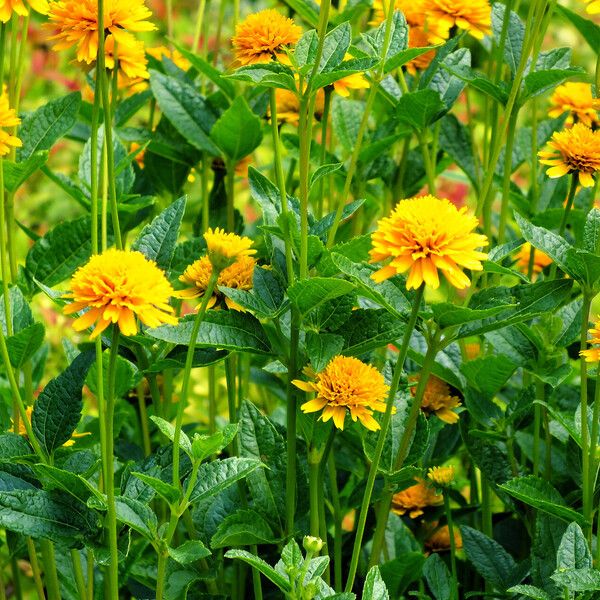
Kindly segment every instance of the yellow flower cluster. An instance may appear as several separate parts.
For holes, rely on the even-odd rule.
[[[11,129],[17,127],[21,122],[14,109],[10,108],[9,101],[5,85],[3,92],[0,96],[0,156],[4,156],[10,153],[11,149],[22,146],[21,140],[5,128]]]
[[[429,375],[422,400],[421,409],[425,414],[434,414],[441,420],[449,424],[454,424],[459,421],[459,416],[453,409],[461,406],[460,398],[451,394],[448,384],[434,375]],[[420,376],[414,375],[409,379],[414,382],[418,382]],[[412,386],[410,392],[414,395],[416,386]]]
[[[416,478],[417,483],[414,485],[394,494],[392,501],[392,510],[395,514],[402,515],[408,513],[411,518],[415,518],[423,514],[426,507],[439,506],[443,501],[442,495],[437,493],[435,489],[422,479]]]
[[[530,243],[528,242],[522,245],[516,257],[516,266],[522,273],[527,274],[528,272],[532,247]],[[537,275],[543,271],[543,269],[552,264],[552,259],[545,253],[537,249],[533,249],[533,257],[532,274]]]
[[[549,112],[549,116],[555,118],[560,117],[563,113],[568,113],[567,124],[578,122],[590,127],[600,124],[598,117],[598,112],[600,109],[600,99],[594,98],[592,94],[592,88],[590,84],[578,82],[568,82],[557,87],[550,98],[551,108]]]
[[[453,466],[449,466],[445,467],[436,466],[429,469],[427,476],[429,480],[439,488],[444,488],[449,487],[453,483],[455,475],[455,470]]]
[[[28,10],[23,0],[0,0],[0,21],[3,23],[7,23],[11,18],[13,14],[20,16],[28,16]],[[29,7],[41,14],[47,14],[48,10],[48,0],[28,0]]]
[[[584,357],[586,362],[600,362],[600,316],[592,328],[589,329],[589,334],[592,338],[588,340],[588,344],[595,346],[584,350],[580,351],[580,355]]]

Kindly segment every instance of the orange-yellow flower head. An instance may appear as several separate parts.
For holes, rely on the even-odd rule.
[[[441,36],[435,41],[441,43],[447,38],[450,31],[454,26],[466,31],[478,39],[482,39],[486,35],[491,33],[491,7],[488,0],[431,0],[428,4],[427,23],[436,23],[438,27],[443,27],[447,33],[445,37]]]
[[[204,256],[188,266],[178,280],[192,286],[177,293],[178,298],[196,298],[202,296],[207,289],[213,268],[208,256]],[[216,286],[220,286],[244,290],[250,290],[253,286],[253,276],[256,260],[250,256],[241,256],[237,261],[219,272]],[[216,288],[206,307],[213,308],[221,296]],[[225,304],[232,309],[244,311],[239,305],[225,296]]]
[[[440,505],[443,501],[442,495],[437,493],[435,489],[423,480],[419,478],[416,478],[417,483],[406,489],[394,494],[392,501],[392,511],[400,516],[408,513],[411,518],[415,518],[423,514],[425,508]]]
[[[440,552],[450,550],[450,534],[448,525],[444,525],[436,530],[425,542],[425,548],[431,552]],[[459,549],[463,547],[463,543],[460,531],[456,526],[453,529],[455,548]]]
[[[451,486],[454,480],[455,474],[455,470],[453,466],[449,466],[443,467],[437,466],[429,469],[427,476],[430,481],[438,488],[445,488]]]
[[[448,384],[434,375],[429,375],[422,400],[421,409],[425,414],[434,414],[443,421],[449,424],[454,424],[459,421],[459,416],[453,409],[461,406],[460,398],[452,395]],[[418,382],[419,376],[415,375],[410,377],[410,381]],[[416,386],[411,386],[411,392],[414,396]]]
[[[179,68],[184,71],[187,71],[190,67],[190,62],[176,49],[170,49],[165,46],[157,46],[159,47],[149,48],[145,52],[160,62],[165,57],[175,64]]]
[[[586,362],[600,362],[600,317],[597,317],[598,319],[592,328],[590,328],[588,332],[591,337],[587,342],[592,346],[587,349],[579,352],[581,356],[585,357]]]
[[[462,269],[482,270],[481,261],[486,259],[487,255],[477,249],[488,244],[486,236],[472,232],[478,225],[477,217],[467,214],[466,206],[458,210],[450,201],[429,195],[403,200],[398,203],[390,216],[380,220],[372,238],[371,262],[385,263],[383,267],[373,273],[372,278],[377,282],[381,282],[395,275],[408,272],[407,289],[417,289],[423,283],[435,289],[440,286],[439,271],[443,274],[450,284],[457,288],[462,289],[470,285],[470,280]]]
[[[237,25],[235,36],[231,39],[237,61],[242,65],[257,63],[268,62],[279,53],[283,52],[285,47],[295,44],[300,38],[302,31],[300,27],[296,25],[293,20],[284,16],[275,9],[268,9],[250,15],[243,21]]]
[[[294,385],[307,392],[313,392],[317,394],[316,398],[305,403],[300,407],[304,413],[323,411],[320,418],[325,422],[332,418],[336,427],[343,430],[346,413],[349,412],[354,423],[358,419],[368,430],[375,431],[380,429],[380,425],[372,416],[373,411],[385,412],[386,406],[384,401],[389,390],[382,375],[378,370],[354,357],[336,356],[328,364],[323,371],[315,375],[310,369],[305,369],[305,373],[312,377],[314,381],[308,382],[293,380]]]
[[[21,140],[9,132],[4,128],[13,128],[20,124],[21,122],[14,109],[10,108],[8,96],[6,92],[6,87],[5,85],[3,91],[0,97],[0,156],[4,156],[10,153],[11,149],[22,146]]]
[[[532,247],[530,243],[527,242],[522,245],[517,255],[517,259],[516,266],[522,273],[527,274],[529,270],[529,265]],[[543,271],[543,269],[552,264],[552,259],[545,253],[537,249],[533,249],[534,252],[533,257],[532,273],[537,275]]]
[[[49,22],[44,27],[55,33],[49,38],[56,41],[55,50],[67,49],[76,46],[77,50],[77,60],[89,65],[96,60],[98,45],[98,17],[97,0],[59,0],[50,3],[48,15]],[[104,28],[107,35],[112,33],[118,46],[132,42],[133,37],[130,32],[152,31],[156,27],[148,21],[152,14],[150,10],[146,7],[143,0],[105,0],[104,7]]]
[[[154,262],[150,261],[140,252],[123,250],[110,249],[100,254],[93,256],[88,263],[77,270],[70,283],[70,291],[65,297],[74,300],[64,308],[65,315],[84,310],[87,311],[73,322],[74,330],[81,331],[95,324],[95,328],[91,335],[92,339],[98,336],[112,323],[117,324],[124,335],[135,335],[138,330],[136,318],[149,327],[156,327],[164,323],[176,324],[177,320],[169,303],[169,298],[175,293],[164,273]]]
[[[567,123],[579,122],[589,127],[599,124],[598,112],[600,109],[600,99],[594,98],[592,94],[592,89],[590,84],[577,82],[568,82],[557,87],[550,98],[551,108],[549,112],[549,116],[554,118],[559,117],[565,113],[569,113]]]
[[[11,18],[13,14],[20,16],[28,16],[28,10],[26,4],[21,0],[0,0],[0,21],[3,23],[7,23]],[[28,0],[27,4],[35,11],[41,14],[47,14],[48,10],[48,0]]]
[[[105,46],[105,64],[107,69],[113,70],[115,67],[115,58],[118,63],[119,75],[122,79],[128,80],[137,79],[149,79],[149,74],[147,68],[147,62],[144,43],[133,38],[123,43],[117,43],[115,57],[115,39],[113,35],[109,35],[106,39]]]
[[[596,14],[600,13],[600,0],[583,0],[588,3],[588,7],[587,5],[586,10],[589,14]]]
[[[204,237],[207,247],[207,255],[213,267],[220,271],[231,265],[243,256],[250,256],[256,253],[256,249],[251,248],[253,242],[250,238],[232,233],[227,233],[222,229],[218,228],[214,229],[210,228],[204,233]]]
[[[547,146],[551,149],[538,152],[540,163],[552,167],[546,171],[549,178],[556,178],[571,173],[577,174],[581,185],[585,187],[592,187],[594,183],[593,175],[600,170],[600,130],[595,131],[581,123],[577,123],[573,127],[554,133]]]

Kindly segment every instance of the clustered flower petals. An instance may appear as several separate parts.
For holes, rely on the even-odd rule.
[[[580,351],[580,355],[584,357],[586,362],[600,362],[600,317],[599,317],[592,328],[590,328],[588,332],[591,337],[587,343],[594,346]]]
[[[22,141],[10,132],[4,128],[14,128],[22,122],[14,109],[10,108],[8,96],[6,92],[6,87],[5,85],[3,91],[0,97],[0,156],[4,156],[10,153],[11,149],[22,146]]]
[[[453,409],[457,408],[461,406],[460,398],[451,394],[450,388],[447,383],[434,375],[429,375],[421,403],[421,410],[427,414],[433,414],[441,420],[449,424],[454,424],[459,421],[459,416]],[[418,382],[419,376],[415,375],[410,377],[410,381]],[[410,391],[414,395],[416,391],[414,385]]]
[[[526,241],[521,247],[516,257],[516,266],[522,273],[527,274],[529,270],[529,266],[532,248],[530,243]],[[552,259],[546,254],[540,250],[536,249],[533,249],[533,253],[532,274],[537,275],[543,271],[543,269],[552,264]]]
[[[7,23],[11,18],[13,14],[20,16],[28,16],[28,10],[23,0],[0,0],[0,21],[3,23]],[[28,5],[35,11],[41,14],[47,14],[48,10],[48,0],[28,0]]]
[[[455,475],[455,470],[453,466],[436,466],[429,469],[427,476],[429,480],[439,488],[444,488],[448,487],[453,483]]]
[[[451,29],[455,26],[468,32],[474,37],[478,39],[482,39],[487,35],[491,33],[491,8],[488,0],[431,0],[428,12],[429,22],[436,22],[439,26],[443,26],[447,32],[446,39]],[[442,43],[445,38],[437,40]]]
[[[559,117],[565,113],[569,113],[568,123],[578,122],[589,127],[599,124],[598,112],[600,109],[600,99],[594,98],[592,94],[592,88],[590,84],[579,82],[568,82],[557,87],[550,98],[551,108],[549,112],[549,116],[555,118]]]
[[[440,285],[439,270],[450,284],[459,289],[470,286],[470,280],[462,269],[482,270],[481,261],[486,259],[487,255],[477,249],[488,244],[486,236],[472,232],[478,225],[477,217],[467,214],[466,206],[458,210],[450,201],[429,195],[400,201],[390,216],[380,220],[372,238],[371,262],[385,263],[382,267],[371,275],[376,282],[381,282],[395,275],[408,272],[407,289],[418,289],[423,283],[435,289]]]
[[[300,380],[293,380],[294,385],[307,392],[316,392],[316,398],[305,403],[300,407],[304,413],[323,411],[320,418],[325,422],[333,418],[334,426],[343,431],[345,418],[348,411],[354,423],[358,419],[368,430],[375,431],[380,429],[380,425],[372,416],[373,411],[385,412],[386,406],[385,399],[389,390],[381,373],[373,367],[354,357],[336,356],[327,365],[324,370],[317,374],[306,368],[304,372],[314,380],[307,382]]]
[[[213,267],[220,271],[231,265],[244,256],[250,256],[256,253],[256,249],[251,248],[253,242],[250,238],[232,233],[226,233],[222,228],[209,229],[204,233],[204,237],[207,247],[207,255]]]
[[[242,65],[246,65],[271,61],[277,54],[283,52],[285,47],[295,44],[300,38],[302,31],[300,27],[295,24],[293,20],[284,16],[275,9],[267,9],[250,15],[243,21],[237,25],[235,36],[231,39],[237,61]]]
[[[424,514],[424,509],[434,506],[439,506],[443,501],[442,495],[437,493],[436,490],[421,478],[416,478],[416,484],[401,491],[394,494],[392,501],[392,510],[395,514],[402,515],[408,513],[411,518],[415,518]]]
[[[450,534],[448,525],[446,525],[437,528],[432,535],[425,540],[425,548],[431,552],[438,552],[450,550],[451,546],[450,541]],[[454,527],[453,529],[455,549],[461,549],[463,546],[462,536],[458,527]]]
[[[573,127],[554,133],[548,144],[549,149],[538,152],[541,164],[551,166],[547,171],[548,178],[556,178],[572,173],[577,175],[580,184],[584,187],[592,187],[594,183],[594,174],[600,170],[600,130],[593,130],[582,123],[576,123]]]
[[[87,311],[73,322],[73,328],[77,331],[82,331],[96,324],[90,338],[97,338],[111,323],[118,324],[120,331],[125,335],[135,335],[138,330],[136,318],[149,327],[156,327],[162,324],[176,324],[177,320],[168,302],[174,291],[162,270],[153,262],[137,251],[109,249],[101,254],[92,256],[88,263],[77,270],[70,283],[70,291],[64,296],[73,300],[64,309],[65,314],[72,314],[83,310]]]

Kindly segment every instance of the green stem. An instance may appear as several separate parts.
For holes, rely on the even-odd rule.
[[[516,126],[519,114],[519,108],[517,105],[511,113],[509,119],[507,137],[505,148],[503,179],[501,199],[501,206],[500,219],[498,233],[498,244],[504,243],[510,203],[510,187],[512,170],[513,150],[516,130]]]
[[[110,587],[112,598],[118,598],[119,588],[119,567],[117,525],[114,476],[114,429],[115,387],[120,329],[114,324],[109,357],[107,391],[106,397],[105,424],[105,451],[103,459],[106,476],[104,484],[107,497],[107,506],[106,527],[108,531],[110,558],[109,571]]]
[[[85,582],[81,562],[81,558],[78,550],[74,549],[70,549],[70,554],[73,567],[78,594],[81,599],[85,599],[87,596]]]
[[[87,551],[87,595],[86,600],[94,600],[94,559],[93,552],[90,548]]]
[[[151,455],[151,446],[148,421],[148,418],[146,406],[146,396],[143,381],[137,387],[137,394],[139,415],[141,432],[142,442],[145,457]]]
[[[310,509],[309,513],[310,517],[310,535],[316,537],[320,536],[319,512],[320,498],[322,492],[319,485],[320,460],[311,461],[310,456],[311,451],[309,449],[309,491]]]
[[[327,138],[333,87],[329,86],[325,89],[324,107],[321,122],[321,143],[320,166],[324,165],[326,162],[327,150]],[[318,219],[323,218],[324,208],[325,180],[326,182],[327,177],[322,177],[319,182],[319,187],[317,201],[316,215]]]
[[[569,190],[565,208],[562,217],[559,229],[559,236],[563,237],[571,210],[573,205],[578,183],[578,178],[577,173],[572,173],[571,177]],[[557,266],[556,262],[553,262],[549,275],[549,279],[555,279],[557,271]]]
[[[361,505],[353,549],[345,591],[352,592],[362,545],[366,521],[374,485],[382,454],[385,441],[390,424],[397,389],[402,375],[411,337],[417,322],[420,307],[424,294],[425,286],[421,285],[415,294],[411,314],[405,329],[403,338],[393,375],[387,400],[386,409],[381,425],[381,429],[372,462],[370,467],[365,490]]]
[[[208,191],[208,172],[210,160],[206,153],[202,153],[201,163],[202,167],[201,178],[201,187],[202,209],[201,226],[202,224],[202,233],[206,232],[209,227],[210,213],[210,199]]]
[[[342,592],[342,517],[337,478],[337,473],[334,454],[330,453],[328,460],[328,467],[333,510],[334,528],[334,553],[333,557],[334,567],[334,587],[337,592]]]
[[[226,178],[225,183],[226,187],[227,203],[226,211],[227,217],[227,230],[233,233],[235,224],[235,214],[234,210],[235,192],[235,165],[233,161],[229,160],[226,163]]]
[[[209,418],[208,427],[209,434],[212,434],[216,432],[216,417],[217,413],[216,398],[216,374],[214,365],[210,365],[208,368],[208,414]]]
[[[206,6],[206,0],[200,0],[197,14],[192,47],[192,53],[197,53],[198,52],[201,33],[204,19],[204,15]]]
[[[32,569],[33,577],[36,590],[39,600],[45,600],[44,587],[42,579],[41,572],[37,555],[35,544],[31,537],[27,537],[26,541],[28,552],[29,561]]]
[[[61,596],[59,583],[56,568],[56,563],[53,543],[46,539],[41,539],[40,542],[41,553],[44,566],[44,576],[48,600],[60,600]]]
[[[404,430],[393,466],[394,472],[399,471],[403,466],[409,452],[427,383],[438,351],[438,341],[437,336],[429,343],[427,351],[419,377],[419,381],[415,393],[415,397],[410,409]],[[385,539],[385,533],[393,496],[393,489],[385,489],[379,504],[376,529],[373,538],[373,546],[369,565],[372,566],[378,563]]]
[[[450,505],[450,499],[445,490],[443,494],[444,504],[444,508],[448,527],[450,543],[451,572],[452,574],[452,593],[451,600],[458,600],[458,580],[456,564],[456,544],[454,534],[454,530],[452,513]]]
[[[207,309],[208,304],[215,288],[217,283],[219,272],[213,268],[208,284],[198,311],[195,318],[188,347],[183,375],[181,396],[178,403],[173,444],[173,485],[178,488],[180,487],[179,472],[179,456],[180,450],[179,445],[184,411],[187,405],[190,385],[191,373],[198,334]]]
[[[534,422],[533,426],[534,430],[533,447],[533,475],[538,477],[540,464],[540,441],[541,419],[541,412],[542,406],[536,403],[534,406]],[[545,383],[538,379],[536,382],[536,399],[542,401],[545,399]]]
[[[236,386],[236,355],[232,353],[225,360],[226,385],[227,389],[228,407],[228,414],[230,423],[235,423],[237,420],[237,409]],[[235,448],[235,440],[232,444],[232,452]]]
[[[7,228],[6,221],[5,191],[4,186],[4,159],[0,157],[0,264],[2,281],[3,299],[7,332],[10,337],[13,333],[13,326],[11,312],[9,284],[10,278],[10,273],[7,250],[8,246],[6,235]]]

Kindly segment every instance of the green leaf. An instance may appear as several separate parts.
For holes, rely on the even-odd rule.
[[[506,92],[495,84],[482,73],[480,73],[469,67],[463,65],[453,66],[442,63],[442,67],[469,84],[474,88],[491,97],[501,104],[505,104],[508,98]]]
[[[478,179],[477,172],[471,140],[468,132],[465,126],[460,122],[456,116],[452,114],[448,114],[441,120],[440,137],[440,147],[447,153],[469,178],[474,185],[478,185]]]
[[[139,533],[148,539],[154,541],[157,537],[158,520],[154,512],[148,504],[139,501],[125,496],[115,496],[115,502],[116,516],[117,520],[123,523]]]
[[[488,308],[474,309],[445,302],[432,304],[431,307],[435,320],[441,328],[451,327],[494,316],[504,311],[515,307],[515,304],[499,304]]]
[[[421,552],[412,551],[406,552],[406,551],[395,558],[381,565],[380,570],[383,579],[392,598],[401,598],[404,590],[413,582],[419,579],[421,575],[422,568],[425,558]]]
[[[402,122],[406,123],[418,131],[422,131],[429,125],[442,115],[446,107],[437,91],[430,89],[425,89],[403,94],[399,100],[396,109],[398,119]]]
[[[318,181],[323,177],[328,175],[338,170],[342,167],[342,163],[324,164],[318,167],[311,175],[309,186],[309,188],[312,188],[314,184]]]
[[[551,600],[551,597],[543,590],[537,587],[530,585],[524,584],[521,584],[510,587],[507,591],[511,593],[518,594],[524,596],[533,600]]]
[[[373,566],[369,571],[365,580],[362,597],[362,600],[389,600],[389,594],[380,572],[379,567]]]
[[[232,83],[222,76],[220,72],[209,63],[201,57],[189,51],[188,49],[174,41],[172,41],[173,44],[193,66],[198,72],[204,75],[209,79],[231,99],[235,96],[235,87]]]
[[[596,208],[592,208],[587,215],[584,231],[583,242],[583,248],[587,251],[596,254],[600,253],[600,210]]]
[[[220,153],[218,148],[208,135],[215,123],[215,117],[203,98],[191,85],[180,79],[165,75],[157,71],[150,70],[150,85],[160,109],[175,128],[185,139],[189,143],[198,150],[206,152],[217,157]]]
[[[198,347],[211,347],[229,350],[234,350],[262,354],[270,354],[270,347],[268,339],[259,321],[248,313],[241,313],[237,311],[212,311],[207,311],[200,327],[196,343]],[[194,315],[180,320],[179,325],[166,325],[146,331],[151,337],[175,344],[188,345],[192,332]]]
[[[291,590],[290,582],[286,578],[267,563],[265,561],[251,553],[243,550],[234,549],[228,551],[224,556],[227,558],[236,559],[236,558],[245,562],[256,569],[276,585],[279,589],[285,593],[289,593]]]
[[[35,464],[32,468],[46,491],[60,490],[72,496],[78,501],[83,503],[87,503],[88,499],[93,496],[96,501],[105,506],[105,496],[98,491],[94,486],[80,475],[46,464]]]
[[[316,308],[328,301],[347,294],[354,289],[354,284],[343,279],[335,278],[315,277],[294,283],[288,290],[288,295],[291,301],[303,315]]]
[[[433,553],[426,560],[423,567],[423,574],[426,580],[430,590],[436,600],[447,600],[451,597],[452,583],[452,577],[446,565],[437,553]]]
[[[72,221],[66,221],[59,224],[33,244],[26,257],[26,267],[30,275],[45,286],[52,287],[70,277],[78,267],[84,264],[91,255],[91,221],[89,217],[83,217]],[[112,244],[112,236],[108,236],[108,244]]]
[[[414,59],[430,51],[435,50],[436,46],[426,46],[428,47],[416,48],[408,48],[397,53],[386,61],[384,69],[384,73],[388,73],[404,65]]]
[[[31,309],[20,288],[16,286],[9,288],[9,303],[12,326],[13,333],[17,333],[32,325],[34,323]],[[0,321],[4,334],[8,335],[4,296],[2,293],[0,305]]]
[[[45,333],[45,327],[40,323],[34,323],[12,336],[6,338],[10,361],[14,368],[19,369],[36,353],[43,344]]]
[[[61,446],[70,439],[81,417],[82,403],[82,389],[87,372],[95,358],[95,353],[90,351],[78,355],[63,373],[49,382],[34,403],[32,418],[32,428],[35,435],[45,452],[50,455],[57,448]]]
[[[349,153],[357,138],[360,125],[364,111],[364,103],[360,101],[356,100],[343,99],[337,96],[333,98],[331,115],[333,130],[338,140]]]
[[[116,360],[115,369],[115,377],[114,394],[115,398],[122,398],[141,381],[142,376],[135,364],[119,355]],[[94,394],[98,394],[98,367],[95,362],[90,369],[86,380],[86,384]],[[110,357],[109,352],[104,352],[102,358],[104,390],[108,389],[108,376]]]
[[[30,455],[32,452],[31,448],[26,440],[23,436],[9,432],[0,435],[0,460],[5,460]]]
[[[241,66],[228,76],[229,78],[241,81],[250,82],[256,85],[260,85],[271,88],[281,89],[285,89],[295,93],[297,90],[293,71],[285,65],[275,62],[269,63],[260,63]]]
[[[502,355],[490,355],[465,362],[461,366],[461,370],[466,377],[470,385],[490,399],[500,390],[519,366],[506,356]]]
[[[204,460],[211,455],[218,453],[231,443],[237,434],[238,430],[238,423],[227,425],[221,430],[211,435],[205,435],[195,434],[192,441],[192,450],[193,458],[200,462]]]
[[[23,162],[15,162],[5,161],[3,165],[5,187],[8,191],[13,193],[17,191],[22,184],[35,172],[46,163],[48,156],[48,151],[40,151],[33,154]]]
[[[600,27],[598,25],[588,18],[584,18],[575,12],[559,4],[557,4],[556,8],[558,12],[568,19],[573,24],[595,53],[600,46]]]
[[[231,162],[237,162],[249,154],[259,146],[262,140],[262,131],[260,118],[251,110],[243,96],[238,96],[227,110],[220,117],[211,130],[211,138]]]
[[[221,460],[216,460],[210,463],[203,464],[199,467],[197,479],[189,499],[190,503],[198,502],[219,493],[234,483],[246,477],[251,473],[262,465],[261,460],[233,457]]]
[[[260,514],[253,510],[237,510],[239,511],[225,517],[218,527],[216,532],[211,539],[211,547],[214,549],[223,548],[229,546],[245,546],[257,544],[273,544],[278,542],[271,528],[267,522]]]
[[[466,84],[462,79],[454,75],[447,69],[441,67],[433,76],[427,88],[438,93],[444,105],[447,111],[452,107],[463,90]],[[445,57],[441,65],[443,67],[448,66],[450,69],[456,67],[470,67],[471,63],[471,54],[469,48],[460,48]]]
[[[39,489],[25,489],[6,492],[0,492],[0,526],[10,531],[35,538],[45,538],[68,547],[80,546],[84,540],[91,539],[99,533],[99,519],[96,513],[89,509],[82,503],[73,501],[73,497],[55,492],[50,493]]]
[[[388,311],[383,309],[377,310],[358,309],[352,313],[352,319],[346,323],[336,333],[343,336],[345,340],[344,355],[351,356],[358,356],[376,348],[379,348],[400,339],[404,332],[404,323],[397,319],[391,319]]]
[[[344,61],[345,56],[348,51],[352,38],[352,30],[349,22],[344,22],[327,33],[324,38],[321,59],[316,73],[328,72],[333,70]]]
[[[333,334],[319,333],[308,331],[305,338],[306,351],[310,362],[314,370],[318,373],[323,370],[333,357],[340,354],[344,345],[344,338],[338,335]]]
[[[587,541],[580,526],[576,523],[570,523],[562,538],[557,554],[557,569],[559,570],[592,568],[592,558]]]
[[[133,244],[131,249],[140,251],[150,260],[155,261],[159,268],[167,272],[170,267],[186,205],[186,198],[182,197],[174,202],[155,218],[150,224],[145,226]]]
[[[175,426],[163,418],[153,415],[149,417],[157,426],[164,435],[172,442],[174,442],[175,434]],[[185,452],[191,459],[193,455],[191,440],[184,431],[180,431],[179,448]]]
[[[18,134],[23,143],[22,147],[17,149],[17,162],[24,162],[37,152],[50,149],[56,141],[67,133],[75,124],[81,105],[81,92],[74,92],[66,96],[49,102],[23,118]]]
[[[572,569],[560,570],[551,575],[551,579],[557,584],[566,588],[571,592],[577,592],[600,591],[600,570],[589,568],[581,568],[579,569]]]
[[[141,480],[152,488],[170,505],[175,505],[180,499],[180,491],[172,485],[158,478],[143,473],[132,471],[131,474]]]
[[[396,55],[407,49],[408,45],[408,26],[405,17],[401,11],[396,10],[394,13],[389,34],[389,44],[387,54],[385,57],[386,62],[394,59]],[[363,34],[363,38],[370,47],[374,56],[381,57],[386,36],[386,22],[384,21],[376,29]]]
[[[168,552],[170,557],[181,565],[188,565],[196,562],[211,555],[211,551],[199,540],[188,540],[176,548],[169,547]]]
[[[556,69],[540,71],[535,71],[528,74],[524,79],[524,89],[518,101],[523,104],[529,100],[544,93],[574,76],[583,73],[584,69],[577,67],[565,69]]]
[[[494,3],[492,7],[492,29],[497,42],[500,43],[503,27],[505,31],[504,51],[503,54],[504,61],[509,67],[513,76],[517,71],[520,62],[525,32],[525,28],[523,23],[518,14],[511,10],[507,11],[507,6],[500,3]],[[508,11],[509,16],[508,23],[505,24],[505,16]]]
[[[468,558],[475,568],[484,579],[498,589],[504,591],[513,583],[519,583],[513,581],[516,564],[514,560],[499,543],[478,531],[467,526],[460,526],[463,542],[463,547]]]
[[[565,501],[555,488],[548,482],[532,475],[531,476],[519,477],[513,479],[499,486],[503,491],[527,504],[556,517],[568,521],[573,521],[584,526],[586,525],[586,520],[581,514],[565,505]]]

